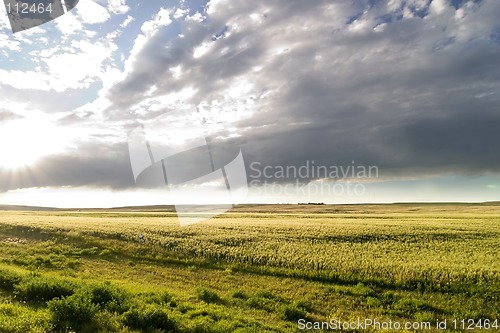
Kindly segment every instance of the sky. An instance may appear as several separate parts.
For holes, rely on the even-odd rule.
[[[74,9],[48,23],[13,34],[5,8],[0,6],[0,203],[62,207],[96,207],[224,201],[224,180],[202,178],[213,170],[223,168],[238,156],[243,157],[249,189],[242,202],[322,202],[329,203],[467,201],[500,201],[500,0],[419,0],[301,1],[291,0],[245,1],[241,0],[177,1],[80,0]],[[136,153],[131,150],[131,136],[139,127],[155,150],[155,138],[160,147],[178,147],[165,160],[137,175],[133,173]],[[176,168],[183,176],[167,186],[152,175],[162,167],[167,177]],[[189,187],[189,194],[177,195],[172,189]],[[199,140],[207,145],[197,148],[188,143]],[[192,184],[185,183],[198,177],[207,181]],[[209,159],[212,170],[202,167]]]

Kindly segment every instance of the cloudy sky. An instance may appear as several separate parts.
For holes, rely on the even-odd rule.
[[[177,1],[80,0],[76,8],[59,18],[35,28],[12,34],[5,7],[0,10],[0,204],[20,204],[73,207],[167,204],[178,199],[165,189],[165,184],[135,180],[128,143],[130,134],[141,125],[168,135],[164,145],[174,145],[199,135],[208,138],[212,160],[217,169],[232,161],[241,150],[250,186],[247,202],[316,202],[475,201],[500,200],[500,0],[417,0],[303,1],[289,0],[245,1],[241,0]],[[338,176],[313,173],[317,166],[333,171],[377,167],[377,173]],[[194,153],[182,160],[186,169],[198,164],[204,153]],[[303,174],[291,174],[303,166]]]

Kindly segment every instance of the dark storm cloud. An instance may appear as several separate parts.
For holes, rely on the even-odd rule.
[[[76,187],[80,186],[99,187],[106,187],[118,189],[122,189],[134,185],[133,178],[128,155],[128,149],[125,143],[106,145],[80,145],[79,150],[80,153],[64,154],[53,156],[49,156],[30,167],[13,170],[4,170],[0,169],[0,191],[4,192],[10,190],[14,190],[23,188],[42,187],[54,187],[67,186]]]
[[[228,101],[224,90],[230,88],[235,77],[246,75],[253,84],[253,89],[238,97],[240,101],[250,99],[256,102],[256,113],[237,123],[240,137],[217,141],[223,155],[230,146],[242,148],[247,164],[257,160],[264,165],[302,165],[307,159],[323,165],[346,165],[355,160],[358,164],[378,165],[382,176],[408,176],[455,172],[460,173],[500,172],[500,118],[498,114],[500,102],[500,45],[491,37],[498,25],[496,19],[500,14],[500,2],[484,1],[477,3],[454,2],[452,6],[443,1],[435,0],[432,4],[423,5],[417,1],[403,2],[392,8],[384,1],[359,3],[354,6],[326,1],[304,2],[276,1],[260,4],[238,2],[212,1],[206,22],[185,22],[185,37],[180,41],[166,43],[161,32],[149,39],[133,65],[134,69],[124,81],[113,89],[110,96],[116,108],[135,103],[155,84],[157,96],[191,86],[198,90],[190,102],[196,103],[216,97]],[[194,47],[210,40],[216,35],[206,54],[199,58],[191,56]],[[180,65],[184,72],[179,80],[167,76],[169,68]],[[227,36],[216,34],[225,26]],[[257,18],[257,23],[248,18],[252,15]]]
[[[414,177],[449,173],[474,174],[500,171],[500,96],[500,45],[491,36],[498,28],[497,19],[500,15],[500,2],[461,3],[458,9],[439,0],[415,13],[418,1],[403,2],[390,8],[386,1],[346,2],[317,1],[311,2],[280,0],[260,3],[222,0],[210,2],[205,19],[178,19],[183,38],[173,38],[166,27],[144,34],[128,64],[127,76],[109,91],[110,106],[105,115],[126,133],[136,126],[138,121],[154,118],[169,108],[148,110],[148,105],[132,119],[130,109],[148,99],[153,100],[192,87],[195,91],[193,95],[177,102],[196,105],[217,102],[237,115],[221,133],[212,133],[212,152],[216,168],[227,164],[242,150],[247,167],[253,162],[274,166],[301,166],[308,160],[320,165],[378,165],[382,178]],[[30,187],[87,186],[123,189],[137,186],[134,181],[126,142],[110,144],[106,134],[79,146],[78,152],[48,157],[29,170],[0,171],[0,191]],[[72,126],[96,122],[98,111],[91,114],[80,113],[60,119],[59,125]],[[207,52],[195,58],[192,52],[206,42]],[[181,75],[177,78],[171,70],[179,65]],[[0,121],[9,117],[10,113],[0,112]],[[234,127],[237,135],[226,135],[230,127]],[[241,78],[250,88],[239,88]],[[213,115],[216,124],[222,113]]]

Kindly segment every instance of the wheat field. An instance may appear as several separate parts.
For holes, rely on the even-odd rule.
[[[303,332],[304,323],[349,322],[371,318],[383,322],[414,323],[414,328],[393,329],[389,331],[438,332],[466,329],[471,322],[475,331],[495,332],[500,314],[500,206],[493,204],[401,204],[397,205],[255,205],[241,206],[205,222],[187,227],[178,226],[175,213],[158,209],[140,210],[0,211],[0,332]],[[381,327],[358,327],[350,331],[388,331]],[[436,320],[448,322],[446,329],[435,328]],[[418,327],[418,323],[432,323],[431,327]]]

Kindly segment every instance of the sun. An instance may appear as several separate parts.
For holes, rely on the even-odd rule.
[[[43,157],[60,151],[63,147],[64,138],[60,136],[57,127],[52,124],[45,121],[22,119],[0,123],[0,169],[5,169],[14,170],[24,168],[32,167]]]

